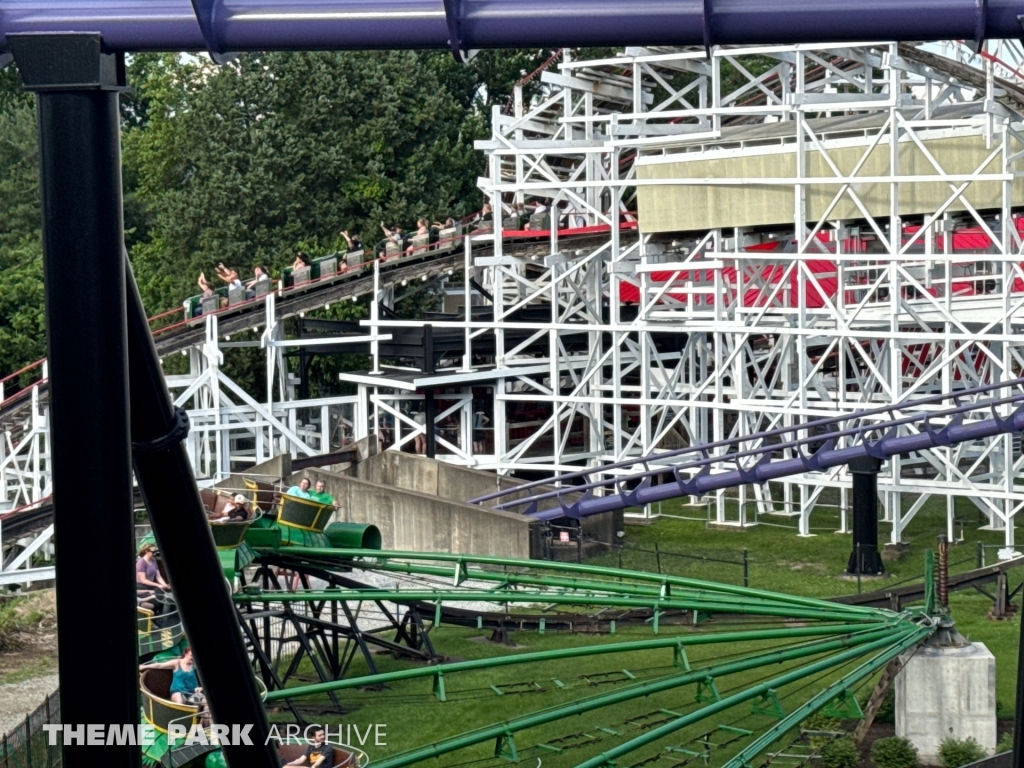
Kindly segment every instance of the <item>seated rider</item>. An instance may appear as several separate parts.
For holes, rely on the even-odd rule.
[[[181,658],[163,662],[151,663],[140,665],[140,670],[155,669],[173,669],[172,681],[170,687],[170,700],[178,704],[200,705],[204,700],[202,689],[198,684],[198,679],[191,649],[186,647]]]
[[[387,228],[381,221],[381,227],[384,233],[386,240],[397,245],[400,253],[405,250],[407,237],[403,230],[400,226],[396,226],[392,229]],[[385,243],[378,252],[378,258],[382,261],[387,258],[387,249]]]
[[[310,766],[310,768],[329,768],[334,765],[333,747],[326,743],[324,729],[318,727],[314,732],[312,744],[308,745],[301,756],[290,762],[282,761],[282,765],[295,766]]]
[[[364,249],[363,243],[361,241],[358,236],[354,237],[350,235],[348,230],[344,230],[340,232],[346,243],[348,253]]]
[[[309,257],[302,251],[298,251],[292,264],[293,271],[297,270],[301,270],[311,266],[312,263]]]
[[[326,492],[326,485],[324,480],[317,480],[315,486],[315,490],[311,495],[314,500],[326,505],[334,505],[334,500],[332,496]]]
[[[208,298],[214,295],[214,290],[205,276],[204,272],[200,272],[198,279],[198,285],[202,292],[202,298]]]
[[[258,283],[269,282],[269,275],[265,269],[259,265],[254,268],[254,278],[246,282],[246,298],[255,298],[255,288]]]
[[[229,503],[224,506],[220,512],[210,516],[211,522],[226,521],[243,521],[247,519],[249,515],[249,503],[245,496],[237,493]]]
[[[140,550],[136,565],[136,578],[140,591],[154,593],[154,590],[169,590],[170,586],[162,577],[154,557],[157,547],[153,544],[146,544]]]
[[[221,261],[217,266],[215,270],[218,277],[225,282],[232,288],[241,288],[242,284],[238,272],[225,266]]]
[[[306,499],[311,499],[313,497],[310,491],[310,480],[303,476],[298,486],[293,486],[286,491],[287,495],[293,496]]]

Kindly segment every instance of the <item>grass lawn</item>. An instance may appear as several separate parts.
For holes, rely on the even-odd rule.
[[[307,715],[310,721],[357,725],[361,730],[374,723],[385,724],[387,746],[366,745],[373,761],[419,746],[547,708],[568,705],[588,697],[625,690],[641,683],[684,673],[674,666],[671,649],[660,649],[458,673],[446,678],[447,702],[439,702],[432,694],[431,678],[395,683],[383,691],[344,691],[338,698],[353,711],[344,717]],[[547,767],[566,768],[680,715],[708,705],[695,700],[698,685],[692,684],[634,699],[525,730],[514,737],[522,762],[533,767],[539,757]],[[716,760],[732,755],[750,741],[733,728],[760,732],[777,722],[773,714],[751,713],[751,701],[728,709],[696,725],[681,730],[636,752],[619,765],[631,765],[667,749],[702,751],[705,737],[715,746]],[[614,636],[516,633],[513,638],[526,648],[514,650],[472,640],[482,635],[477,629],[442,628],[434,636],[435,645],[450,656],[465,659],[652,638],[650,627],[633,627]],[[695,667],[723,663],[782,646],[778,641],[760,641],[702,646],[688,650],[689,662]],[[809,655],[791,662],[771,664],[718,679],[719,693],[724,697],[822,657]],[[778,688],[778,697],[785,712],[791,712],[809,695],[854,667],[850,665]],[[494,760],[494,737],[424,765],[503,764],[505,760]],[[379,658],[382,671],[410,666],[382,654]],[[326,697],[302,700],[305,706],[328,705]],[[862,699],[870,689],[870,681],[856,691]],[[677,627],[668,632],[707,632]],[[287,723],[287,712],[277,716]]]
[[[748,549],[750,587],[818,597],[829,597],[855,593],[858,585],[842,575],[850,555],[851,536],[833,533],[839,526],[839,511],[824,509],[813,513],[811,520],[815,536],[805,537],[796,536],[796,524],[785,517],[762,516],[758,525],[745,529],[710,529],[701,521],[661,517],[649,526],[627,526],[627,544],[650,550],[658,542],[659,549],[694,554],[712,553],[739,560],[734,553]],[[950,594],[950,610],[959,630],[974,641],[984,642],[996,657],[997,701],[1001,717],[1010,715],[1013,709],[1019,636],[1019,615],[1008,621],[992,621],[986,617],[992,601],[973,591]],[[928,500],[905,529],[903,539],[910,547],[901,560],[885,564],[889,572],[885,577],[862,580],[862,591],[871,591],[900,582],[920,582],[924,568],[924,551],[936,548],[938,535],[946,533],[945,498]],[[984,516],[967,499],[956,499],[955,519],[963,522],[964,542],[950,548],[951,573],[976,568],[978,545],[1002,545],[1006,538],[1004,532],[978,530]],[[741,583],[742,567],[661,555],[662,569],[680,575]],[[662,504],[662,514],[694,517],[703,510],[676,502]],[[656,567],[650,554],[630,558],[627,548],[623,565]],[[889,540],[890,524],[879,521],[880,545]],[[1021,569],[1009,575],[1011,590],[1021,583]],[[989,547],[985,555],[987,565],[995,562],[995,550]],[[838,502],[838,493],[824,498],[833,503]],[[908,510],[914,499],[905,499],[903,508]],[[604,561],[617,561],[615,556],[605,556]]]
[[[627,525],[622,567],[655,571],[658,563],[652,551],[658,545],[662,570],[677,575],[733,583],[743,583],[742,550],[747,549],[749,586],[788,593],[820,597],[831,597],[857,592],[857,581],[842,577],[851,553],[851,536],[834,533],[839,527],[839,511],[828,508],[815,511],[811,518],[813,536],[798,537],[795,518],[773,515],[761,515],[757,524],[745,529],[709,529],[703,519],[685,519],[705,516],[704,507],[684,506],[680,499],[661,504],[662,515],[651,525]],[[924,570],[924,550],[935,549],[938,535],[946,533],[945,498],[928,500],[904,531],[903,541],[911,546],[899,561],[888,563],[886,577],[861,581],[864,592],[907,580],[919,582]],[[967,499],[956,499],[955,520],[962,521],[965,541],[952,547],[950,557],[952,574],[977,567],[978,543],[989,546],[985,554],[987,564],[995,561],[995,546],[1004,543],[1004,532],[977,530],[982,521],[980,513]],[[880,546],[889,540],[891,525],[879,522]],[[618,564],[618,554],[608,554],[596,562]],[[838,493],[825,489],[824,500],[838,502]],[[732,562],[721,563],[699,557],[724,559]],[[905,510],[910,507],[914,499],[904,499]]]

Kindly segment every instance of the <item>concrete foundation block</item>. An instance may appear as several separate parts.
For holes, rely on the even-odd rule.
[[[881,555],[883,562],[896,562],[902,560],[910,551],[910,545],[905,543],[887,543],[882,548]]]
[[[903,669],[895,679],[895,729],[897,735],[907,738],[917,747],[921,763],[935,765],[940,763],[938,755],[941,742],[947,738],[966,739],[971,737],[989,754],[994,754],[996,743],[996,713],[995,658],[983,643],[972,643],[961,647],[922,646],[905,657]]]

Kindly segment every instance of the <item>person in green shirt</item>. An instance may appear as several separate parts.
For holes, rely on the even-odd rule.
[[[334,505],[334,500],[332,496],[326,492],[326,483],[322,480],[317,480],[315,486],[315,491],[310,494],[311,498],[325,505]]]

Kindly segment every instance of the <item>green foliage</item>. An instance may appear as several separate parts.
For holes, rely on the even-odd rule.
[[[813,731],[836,732],[841,730],[841,722],[836,718],[817,712],[807,717],[800,725],[803,730]]]
[[[1014,733],[1012,729],[1006,732],[1002,735],[997,743],[995,752],[998,754],[1004,753],[1012,750],[1014,746]]]
[[[278,270],[290,264],[300,243],[312,256],[334,249],[341,228],[357,233],[369,245],[381,240],[380,222],[410,226],[419,216],[467,215],[482,202],[474,181],[482,169],[482,158],[471,142],[486,133],[486,121],[472,107],[481,92],[482,73],[456,77],[442,53],[396,52],[245,54],[222,68],[203,61],[147,60],[135,84],[143,129],[128,131],[125,137],[125,168],[136,180],[142,234],[131,251],[148,308],[155,312],[194,292],[196,275],[222,261],[245,273],[260,264]],[[513,77],[503,64],[500,81]]]
[[[44,310],[41,243],[37,240],[11,247],[0,243],[0,341],[0,375],[15,371],[45,356]]]
[[[22,646],[20,635],[32,627],[34,617],[18,610],[18,599],[0,601],[0,652],[14,650]]]
[[[832,733],[842,732],[841,722],[837,719],[818,712],[811,715],[804,720],[801,724],[801,729],[805,731]],[[833,738],[829,736],[824,736],[810,735],[808,739],[810,746],[816,751],[821,751]]]
[[[917,748],[906,738],[896,736],[876,740],[871,749],[871,756],[877,768],[915,768],[918,764]]]
[[[38,154],[33,96],[20,91],[20,81],[14,68],[9,67],[0,71],[0,199],[3,203],[3,225],[0,229],[0,377],[43,357],[45,346],[38,178]]]
[[[958,768],[986,757],[986,751],[971,737],[964,739],[947,738],[940,743],[939,754],[941,764],[947,768]]]
[[[4,107],[4,101],[0,99],[0,198],[3,202],[3,225],[0,229],[0,246],[11,248],[21,245],[27,239],[38,240],[41,221],[40,216],[38,180],[38,156],[35,112],[32,103],[13,99]]]
[[[120,98],[124,162],[123,170],[126,242],[150,314],[178,306],[184,297],[196,293],[195,278],[221,260],[246,274],[257,264],[280,270],[300,247],[315,256],[340,248],[339,230],[347,228],[370,245],[381,240],[380,220],[410,228],[417,217],[463,216],[478,209],[483,199],[474,184],[485,162],[472,143],[487,134],[492,107],[504,105],[515,83],[550,57],[551,49],[480,52],[467,67],[442,52],[306,53],[247,54],[220,68],[203,57],[135,53],[128,60],[130,90]],[[0,231],[0,375],[40,358],[44,350],[37,145],[33,94],[22,91],[17,68],[0,69],[0,195],[4,224]],[[437,302],[429,292],[400,308],[413,314]],[[523,87],[527,101],[542,88],[538,77]]]
[[[34,104],[34,95],[21,89],[22,84],[19,70],[14,66],[8,66],[0,69],[0,112],[7,112],[13,107],[21,106],[31,108]]]
[[[854,741],[848,736],[844,736],[830,742],[820,751],[822,768],[856,768],[860,760],[860,753]]]

